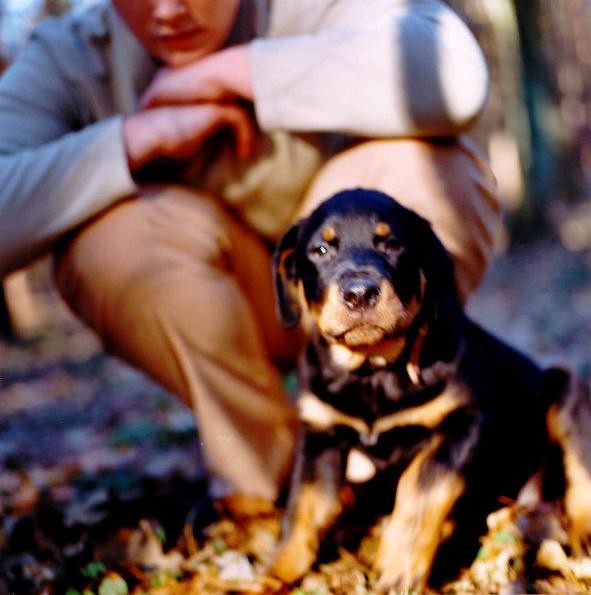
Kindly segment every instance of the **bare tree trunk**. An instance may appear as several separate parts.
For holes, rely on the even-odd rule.
[[[553,142],[548,115],[557,110],[558,98],[549,63],[543,50],[544,42],[540,27],[544,15],[543,0],[514,1],[514,7],[517,20],[523,69],[523,83],[524,101],[526,106],[530,133],[531,156],[527,168],[527,198],[521,215],[528,226],[536,227],[543,221],[549,201],[558,194],[557,166],[559,161],[560,148]]]
[[[508,168],[510,151],[518,154],[524,182],[523,200],[509,201],[509,208],[519,206],[513,218],[514,229],[536,231],[547,221],[554,231],[560,223],[551,220],[559,208],[561,212],[591,195],[591,35],[591,3],[586,0],[450,0],[450,4],[463,15],[477,36],[484,50],[492,75],[491,100],[485,114],[485,131],[489,136],[489,150],[492,158],[501,156],[501,177],[508,171],[515,180],[515,165]],[[500,187],[507,181],[500,177]],[[491,139],[504,141],[496,144]]]

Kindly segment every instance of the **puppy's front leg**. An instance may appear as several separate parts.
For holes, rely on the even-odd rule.
[[[460,469],[469,457],[475,441],[475,432],[470,432],[456,442],[451,443],[442,435],[435,435],[429,445],[415,457],[400,479],[396,494],[394,509],[383,533],[374,566],[379,575],[378,589],[383,592],[405,593],[411,591],[421,592],[426,586],[446,520],[465,489],[465,481]]]
[[[569,524],[570,541],[575,555],[580,556],[591,553],[591,398],[587,385],[567,371],[552,367],[545,375],[546,389],[555,402],[550,408],[547,417],[549,435],[560,447],[562,451],[566,485],[564,500],[566,514]]]
[[[342,511],[343,507],[340,496],[343,479],[343,455],[326,434],[303,429],[303,434],[295,465],[286,516],[284,517],[283,536],[277,553],[270,569],[270,573],[286,582],[290,583],[302,577],[310,568],[316,560],[321,538],[334,523]]]

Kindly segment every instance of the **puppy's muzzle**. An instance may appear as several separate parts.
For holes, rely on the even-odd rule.
[[[340,297],[344,304],[351,310],[355,310],[374,307],[380,299],[381,291],[379,283],[375,280],[366,276],[357,276],[343,280],[339,283]]]

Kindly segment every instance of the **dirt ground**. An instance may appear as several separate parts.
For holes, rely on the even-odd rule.
[[[38,593],[121,595],[128,593],[193,594],[244,593],[287,593],[305,595],[372,593],[373,577],[367,566],[376,539],[369,535],[359,553],[341,551],[338,559],[317,568],[298,585],[289,587],[256,575],[271,555],[278,533],[278,512],[261,509],[254,517],[236,517],[222,510],[222,518],[203,531],[201,520],[207,518],[204,498],[205,471],[192,414],[158,386],[121,363],[104,355],[97,340],[63,308],[51,290],[40,288],[51,309],[48,326],[35,340],[0,343],[0,595]],[[521,246],[499,259],[468,307],[471,314],[485,326],[545,364],[561,364],[571,366],[588,381],[591,377],[591,254],[566,252],[558,243],[546,240]],[[506,507],[489,520],[489,532],[471,569],[445,591],[452,593],[591,593],[591,559],[570,557],[557,510]]]

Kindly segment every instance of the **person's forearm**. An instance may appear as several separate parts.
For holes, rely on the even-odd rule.
[[[120,199],[134,192],[136,187],[129,173],[123,144],[121,118],[115,117],[37,148],[0,156],[0,277],[10,271],[27,264],[50,249],[57,238]]]
[[[192,104],[207,102],[225,102],[243,99],[251,102],[253,98],[250,45],[239,45],[222,50],[190,64],[177,68],[164,68],[159,71],[143,96],[141,103],[141,108],[152,108],[167,105]]]
[[[211,77],[219,88],[225,89],[228,96],[232,98],[239,98],[252,101],[253,97],[253,91],[251,65],[250,46],[247,44],[228,48],[217,53],[208,58],[209,61],[207,67]]]
[[[121,116],[114,116],[92,125],[80,117],[90,108],[74,90],[75,86],[48,50],[45,37],[33,33],[32,39],[0,78],[0,277],[10,271],[27,264],[50,250],[57,239],[122,198],[134,192],[136,187],[130,174],[124,147]]]
[[[339,23],[332,22],[330,27],[309,35],[279,36],[257,40],[252,45],[252,73],[257,121],[264,130],[283,129],[298,131],[338,131],[364,136],[423,136],[456,134],[471,124],[483,108],[488,94],[488,71],[481,52],[472,36],[460,19],[441,3],[433,2],[409,3],[395,2],[367,3],[367,10],[379,8],[384,12],[367,17],[362,2],[352,0],[342,4],[350,9]],[[358,13],[359,23],[354,22]]]

